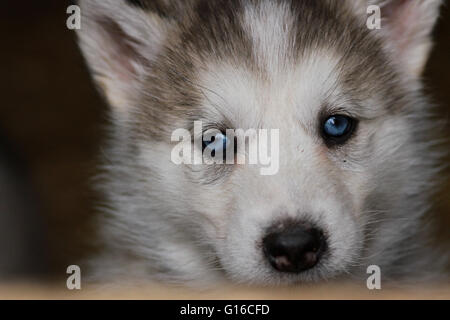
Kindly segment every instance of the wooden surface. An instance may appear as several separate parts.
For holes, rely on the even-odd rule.
[[[340,300],[344,299],[357,300],[380,300],[393,299],[426,300],[431,299],[450,300],[450,287],[422,287],[418,289],[390,289],[372,290],[347,284],[340,285],[316,286],[305,286],[294,288],[281,288],[275,289],[226,287],[214,290],[203,291],[183,289],[173,289],[155,286],[150,286],[143,288],[119,288],[113,289],[91,288],[83,288],[78,291],[71,291],[55,287],[31,286],[27,285],[21,286],[0,287],[0,299],[86,299],[94,299],[159,300],[284,300],[323,300]]]

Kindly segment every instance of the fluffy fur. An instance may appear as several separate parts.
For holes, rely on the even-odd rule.
[[[279,0],[155,0],[151,1],[81,0],[83,24],[79,33],[80,45],[95,79],[111,106],[111,135],[98,188],[106,198],[99,227],[105,250],[90,261],[92,279],[106,281],[128,278],[160,280],[165,282],[202,285],[230,279],[235,282],[270,285],[365,275],[367,265],[380,265],[384,279],[416,279],[420,275],[440,275],[444,258],[436,256],[426,242],[429,230],[422,219],[430,206],[430,197],[438,170],[439,154],[433,149],[435,121],[430,115],[431,107],[423,93],[420,78],[431,45],[430,34],[437,18],[440,0],[401,1]],[[177,166],[171,162],[171,133],[178,128],[191,129],[194,120],[201,120],[212,127],[280,129],[280,172],[274,176],[261,176],[257,166],[236,166],[222,170],[208,166]],[[267,228],[290,220],[307,221],[323,228],[327,237],[328,249],[316,268],[298,274],[282,274],[272,269],[262,253],[261,242]],[[323,114],[346,113],[360,120],[357,131],[349,142],[339,147],[326,146],[320,134],[319,119]],[[376,3],[382,7],[382,30],[370,30],[366,27],[367,5]]]

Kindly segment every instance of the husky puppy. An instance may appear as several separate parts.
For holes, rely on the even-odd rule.
[[[236,283],[274,285],[366,276],[367,266],[378,265],[385,280],[416,279],[420,275],[440,275],[444,259],[427,242],[430,233],[423,218],[430,207],[430,196],[436,180],[440,155],[434,149],[433,132],[437,126],[431,115],[431,103],[424,97],[420,78],[431,47],[431,33],[439,12],[440,0],[182,0],[81,0],[82,25],[78,33],[80,46],[96,82],[111,108],[110,140],[105,152],[104,173],[99,179],[98,188],[105,197],[99,233],[104,246],[102,252],[90,261],[92,279],[99,281],[132,278],[138,281],[147,279],[179,284],[205,285],[230,280]],[[177,165],[172,160],[172,132],[181,128],[191,132],[195,121],[224,133],[226,129],[279,129],[279,169],[276,175],[260,175],[260,165]],[[381,11],[380,29],[367,28],[368,8],[375,4]],[[201,144],[202,152],[209,145]]]

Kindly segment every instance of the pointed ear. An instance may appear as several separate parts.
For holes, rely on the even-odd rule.
[[[165,22],[156,14],[146,10],[141,6],[137,5],[138,1],[112,0],[81,0],[79,4],[81,9],[82,19],[82,26],[78,32],[79,44],[91,71],[92,75],[112,107],[120,112],[126,111],[132,104],[132,98],[138,94],[147,73],[147,67],[159,52],[166,33]]]
[[[387,39],[388,48],[393,54],[393,58],[397,60],[405,68],[406,72],[415,77],[420,76],[425,66],[432,46],[432,41],[431,36],[433,28],[439,15],[439,10],[442,0],[370,0],[369,4],[379,5],[381,9],[381,31]]]

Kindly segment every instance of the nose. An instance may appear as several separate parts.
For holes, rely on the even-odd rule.
[[[280,272],[298,273],[312,268],[318,263],[326,247],[326,242],[322,231],[316,228],[307,225],[297,224],[297,225],[285,227],[281,230],[279,230],[269,233],[263,240],[263,247],[265,255],[273,267]]]

